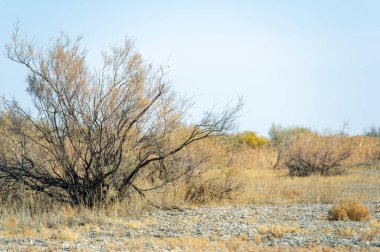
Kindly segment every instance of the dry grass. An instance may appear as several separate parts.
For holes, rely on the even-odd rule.
[[[343,227],[345,228],[339,228],[337,232],[338,236],[346,238],[351,238],[357,236],[357,231],[355,229],[347,227]]]
[[[375,162],[379,156],[379,140],[367,137],[344,137],[339,139],[346,145],[351,145],[353,150],[349,159],[344,162],[346,173],[342,175],[328,177],[316,175],[301,178],[297,177],[291,179],[287,174],[287,169],[274,170],[273,167],[277,160],[276,151],[270,146],[265,146],[258,148],[230,148],[221,142],[214,140],[205,141],[202,146],[214,157],[208,163],[204,164],[190,176],[185,176],[181,180],[155,191],[146,192],[146,199],[137,194],[132,194],[128,202],[115,205],[107,209],[108,215],[119,215],[121,211],[133,214],[145,211],[151,207],[148,201],[158,205],[170,207],[174,206],[181,207],[187,207],[246,204],[291,204],[314,203],[335,203],[344,198],[353,198],[363,202],[378,199],[378,189],[380,185],[380,169]],[[42,215],[50,215],[42,210],[46,203],[35,200],[29,206],[31,214]],[[74,226],[80,221],[75,212],[71,213],[69,208],[62,211],[71,215],[70,219]],[[139,180],[135,183],[141,188],[150,188],[149,181]],[[50,218],[52,223],[59,222],[61,218],[54,216],[53,218],[44,216],[42,219]],[[18,218],[22,222],[27,222],[30,218],[27,214]],[[88,216],[84,216],[84,223],[88,220]],[[37,204],[42,208],[34,208]],[[20,208],[14,205],[10,208]]]
[[[291,226],[277,225],[273,225],[271,226],[259,226],[258,228],[258,232],[262,235],[270,235],[276,237],[282,237],[287,234],[304,232],[304,230],[303,230],[298,227]]]
[[[150,225],[156,224],[158,220],[152,217],[147,217],[149,218],[144,218],[144,220],[143,221],[139,220],[129,220],[124,223],[125,226],[130,229],[141,229]]]
[[[79,239],[80,237],[80,233],[79,235],[77,231],[67,228],[64,228],[64,229],[58,232],[56,236],[55,234],[54,236],[57,240],[70,241],[75,241]]]
[[[210,166],[203,167],[192,177],[181,180],[157,191],[146,193],[147,199],[158,205],[169,206],[188,207],[251,204],[293,204],[316,203],[336,203],[345,198],[354,198],[361,202],[378,200],[378,189],[380,185],[380,167],[374,163],[370,165],[347,165],[343,175],[327,176],[314,175],[307,177],[289,177],[286,169],[273,170],[273,166],[276,161],[276,152],[269,146],[254,149],[245,148],[228,152],[219,146],[214,153],[215,157]],[[362,163],[372,159],[373,153],[366,146],[377,143],[368,138],[347,138],[351,141],[359,141],[358,145],[363,147],[354,147],[360,150],[350,158]],[[145,200],[137,197],[131,206],[138,210],[147,207]]]
[[[364,168],[353,168],[349,169],[347,174],[343,175],[326,177],[317,175],[313,175],[309,177],[299,177],[291,178],[287,176],[286,170],[275,171],[271,169],[244,169],[239,172],[237,180],[241,181],[243,191],[235,200],[235,204],[292,204],[315,203],[335,203],[344,198],[354,198],[360,201],[369,201],[378,199],[378,189],[380,185],[380,173],[377,168]]]
[[[352,146],[352,153],[349,159],[348,158],[345,162],[346,165],[361,164],[371,164],[380,160],[380,138],[371,137],[357,136],[353,137],[348,137],[345,139],[346,143]]]
[[[287,177],[287,170],[273,170],[269,161],[273,156],[271,150],[264,149],[260,150],[246,150],[242,153],[235,154],[238,158],[243,154],[245,162],[231,160],[226,168],[218,167],[214,169],[210,168],[194,180],[183,180],[168,186],[159,191],[146,193],[146,198],[157,205],[166,206],[188,207],[251,204],[292,204],[315,203],[336,203],[345,198],[354,198],[361,202],[378,200],[378,189],[380,185],[380,175],[379,168],[375,166],[351,167],[345,175],[327,177],[315,175],[308,177]],[[121,216],[135,215],[152,208],[146,200],[137,195],[132,196],[131,201],[116,204],[111,207],[98,210],[92,210],[62,206],[48,202],[32,200],[31,204],[0,204],[0,221],[9,225],[16,225],[11,219],[16,219],[17,226],[25,228],[32,226],[45,226],[54,228],[60,225],[66,225],[70,227],[82,226],[88,223],[104,224],[116,220]],[[197,197],[190,201],[188,197],[189,192],[194,192],[194,186],[203,185],[203,190],[199,190]],[[260,158],[256,159],[258,151]]]
[[[287,169],[274,170],[273,167],[276,162],[276,154],[274,150],[269,147],[257,149],[246,149],[233,154],[228,165],[235,170],[234,179],[241,183],[243,192],[239,196],[235,198],[237,204],[245,204],[249,203],[258,204],[285,204],[320,203],[335,203],[344,198],[354,198],[360,201],[369,201],[378,200],[378,189],[380,185],[380,168],[375,161],[378,156],[379,150],[379,140],[366,137],[346,137],[339,140],[344,142],[344,146],[352,145],[352,153],[349,159],[344,162],[346,174],[333,176],[326,176],[314,175],[307,177],[298,177],[290,178],[287,174]]]
[[[376,237],[380,234],[380,220],[376,219],[372,219],[374,220],[370,220],[366,229],[362,230],[359,235],[359,239],[365,241],[374,241]]]
[[[347,200],[343,200],[337,204],[331,209],[329,210],[328,215],[328,219],[332,221],[338,220],[349,221],[347,220],[356,221],[361,221],[368,220],[370,215],[370,212],[368,208],[354,200],[350,200],[346,199]]]
[[[49,239],[69,241],[75,241],[81,238],[81,232],[96,231],[98,226],[113,225],[122,225],[128,228],[128,222],[126,222],[126,216],[128,216],[128,212],[124,211],[125,205],[116,204],[109,208],[96,209],[78,208],[57,204],[52,204],[47,200],[44,204],[42,200],[39,205],[32,212],[27,203],[31,199],[24,199],[25,205],[15,206],[16,205],[4,204],[0,205],[0,236],[9,237],[28,237],[44,239]],[[154,220],[148,219],[144,221],[144,225],[148,225]]]

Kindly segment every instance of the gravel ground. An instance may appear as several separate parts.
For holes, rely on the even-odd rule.
[[[203,244],[196,247],[186,248],[186,245],[173,244],[173,240],[180,244],[185,236],[188,243],[203,241],[216,243],[225,242],[219,249],[217,245],[211,248],[219,251],[232,250],[246,250],[224,246],[234,239],[244,244],[245,248],[279,248],[291,250],[298,248],[317,248],[325,247],[351,250],[380,251],[380,202],[370,202],[365,204],[371,211],[370,221],[361,222],[343,221],[326,221],[326,215],[331,205],[325,204],[278,206],[259,206],[251,205],[238,207],[218,208],[208,208],[156,211],[148,213],[138,217],[104,225],[84,228],[79,226],[73,231],[80,234],[80,239],[72,241],[62,241],[53,237],[49,239],[33,239],[29,237],[10,238],[0,237],[0,251],[15,250],[15,251],[32,249],[39,250],[52,250],[71,251],[82,250],[86,251],[133,250],[165,250],[169,251],[186,250],[207,250],[207,245]],[[172,241],[172,245],[168,245],[168,241]]]

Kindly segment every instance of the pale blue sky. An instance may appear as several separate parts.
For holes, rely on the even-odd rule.
[[[337,129],[347,120],[350,124],[349,129],[352,134],[361,134],[366,127],[380,124],[380,1],[376,0],[328,0],[224,1],[132,1],[24,0],[0,0],[0,48],[4,53],[4,45],[9,39],[16,21],[20,21],[21,32],[41,43],[63,31],[74,37],[84,35],[83,44],[88,50],[89,65],[99,60],[99,52],[113,45],[121,44],[126,36],[135,40],[137,47],[146,59],[156,64],[169,65],[172,85],[177,92],[194,96],[195,106],[192,111],[195,117],[215,104],[221,105],[243,96],[245,105],[239,120],[240,130],[254,130],[264,135],[272,123],[279,123],[285,126],[299,125],[322,129],[328,128]],[[0,57],[0,94],[18,98],[28,105],[25,80],[26,74],[22,67],[6,59],[3,52]]]

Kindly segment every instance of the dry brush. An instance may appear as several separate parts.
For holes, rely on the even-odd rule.
[[[199,123],[185,124],[188,103],[176,98],[170,90],[164,69],[155,69],[144,61],[129,39],[122,47],[113,47],[110,53],[103,53],[103,67],[92,72],[87,65],[85,52],[80,48],[80,40],[71,41],[67,36],[61,36],[48,47],[39,49],[30,42],[19,38],[16,31],[11,42],[7,47],[8,58],[22,65],[29,71],[27,79],[28,92],[32,99],[35,110],[26,110],[16,101],[3,100],[2,121],[3,141],[0,147],[0,176],[2,189],[11,191],[20,188],[35,191],[48,196],[58,201],[92,206],[124,198],[133,190],[143,196],[145,191],[158,188],[179,178],[197,167],[208,158],[204,151],[198,151],[196,155],[187,153],[186,149],[204,139],[221,135],[231,128],[240,106],[226,108],[221,114],[207,113]],[[151,188],[140,188],[133,182],[141,176],[151,181]]]

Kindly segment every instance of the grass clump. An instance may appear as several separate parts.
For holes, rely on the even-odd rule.
[[[370,216],[370,212],[368,208],[358,202],[351,200],[346,199],[341,201],[337,204],[331,209],[329,210],[328,215],[328,219],[331,221],[336,221],[341,220],[346,221],[350,220],[351,221],[363,221],[368,220]]]

